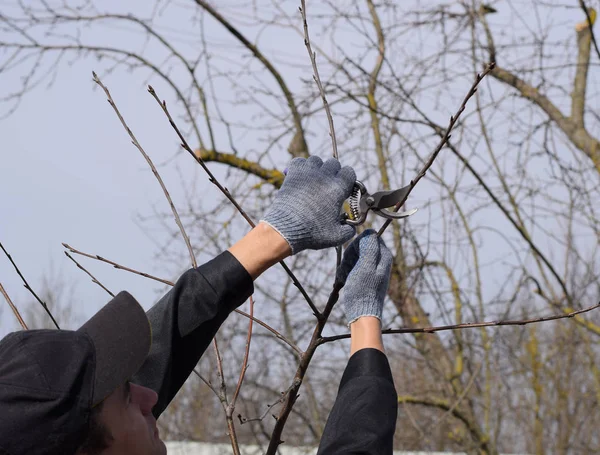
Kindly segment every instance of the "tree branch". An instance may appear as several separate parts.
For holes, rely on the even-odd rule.
[[[11,263],[24,284],[24,286],[34,297],[40,304],[44,309],[50,318],[57,329],[61,329],[48,307],[46,303],[40,299],[40,298],[30,286],[24,277],[14,261],[11,256],[0,242],[0,247]]]
[[[207,174],[210,182],[214,184],[229,200],[248,223],[251,227],[255,227],[255,223],[250,217],[242,208],[233,196],[214,176],[202,160],[199,155],[195,154],[187,142],[169,113],[166,103],[163,99],[162,103],[152,86],[148,86],[148,91],[154,98],[161,107],[179,138],[181,142],[181,146],[187,151],[204,170]],[[303,296],[307,302],[316,317],[320,318],[320,313],[303,287],[289,268],[284,261],[280,261],[280,264],[284,269],[294,284]]]
[[[26,324],[22,318],[18,310],[11,300],[10,298],[3,287],[1,283],[0,284],[0,292],[4,297],[11,308],[17,319],[24,330],[28,330],[28,328]]]
[[[458,110],[455,115],[450,117],[450,121],[438,145],[434,150],[427,161],[414,179],[410,183],[410,189],[402,200],[396,204],[393,210],[398,211],[400,207],[404,204],[410,194],[420,179],[424,177],[427,171],[432,165],[441,150],[451,137],[451,132],[460,116],[465,109],[466,105],[470,98],[474,95],[481,80],[494,69],[495,63],[491,61],[481,74],[477,74],[475,80],[470,89],[464,98]],[[392,221],[391,219],[387,219],[378,232],[378,236],[381,236],[382,234]]]
[[[150,167],[153,173],[160,185],[169,204],[176,222],[187,247],[193,268],[197,268],[197,264],[194,252],[191,243],[182,223],[168,191],[154,164],[139,143],[131,130],[128,126],[113,100],[108,88],[101,82],[95,72],[93,72],[93,79],[104,91],[108,99],[108,101],[118,117],[121,123],[130,137],[134,145],[141,153]]]
[[[260,164],[230,153],[224,153],[213,150],[208,150],[201,148],[194,150],[194,155],[202,161],[205,162],[216,162],[230,166],[239,169],[256,176],[275,186],[275,188],[280,188],[285,176],[282,172],[276,169],[269,169],[263,168]]]
[[[508,326],[521,326],[530,324],[550,321],[569,318],[575,318],[579,315],[600,308],[600,302],[598,304],[578,310],[549,316],[530,319],[516,320],[504,320],[481,322],[476,322],[450,325],[416,328],[410,328],[388,329],[382,331],[383,334],[396,334],[419,333],[433,333],[443,331],[467,329],[485,327]],[[319,344],[323,344],[337,340],[350,338],[350,334],[343,334],[334,336],[324,337],[320,339]]]
[[[292,94],[285,82],[280,74],[266,57],[262,53],[259,49],[246,38],[227,20],[223,16],[204,0],[195,0],[196,3],[210,14],[214,18],[219,22],[251,52],[266,68],[276,80],[285,97],[291,112],[296,130],[299,137],[299,141],[301,146],[297,148],[298,156],[308,156],[308,148],[304,138],[304,132],[301,121],[302,118],[297,108]]]
[[[114,298],[115,297],[114,293],[113,293],[109,290],[101,283],[86,269],[77,262],[69,253],[65,251],[64,253],[70,260],[74,262],[79,269],[83,271],[89,276],[91,277],[93,283],[95,283],[103,289],[110,295]]]
[[[337,144],[333,120],[330,109],[320,77],[316,62],[316,52],[312,51],[308,29],[308,26],[306,12],[306,4],[305,0],[301,0],[301,7],[298,7],[302,17],[304,33],[304,42],[306,47],[312,64],[313,72],[313,78],[316,83],[317,84],[329,124],[330,136],[332,142],[333,156],[335,159],[339,159],[338,155]]]

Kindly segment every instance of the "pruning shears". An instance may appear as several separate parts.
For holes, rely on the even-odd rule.
[[[357,180],[354,185],[352,193],[348,200],[351,214],[343,213],[343,222],[355,226],[363,224],[366,220],[367,215],[370,210],[382,217],[389,219],[401,219],[413,215],[418,209],[413,209],[402,212],[396,212],[385,209],[392,207],[403,200],[410,190],[410,185],[404,187],[393,191],[381,191],[370,194],[365,186],[362,182]]]

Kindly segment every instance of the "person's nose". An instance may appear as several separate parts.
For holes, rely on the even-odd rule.
[[[158,396],[156,392],[149,388],[139,385],[131,383],[130,387],[131,391],[131,398],[133,402],[137,404],[144,415],[150,414],[152,409],[158,400]]]

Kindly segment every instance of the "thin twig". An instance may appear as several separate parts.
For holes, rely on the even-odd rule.
[[[467,384],[457,399],[447,411],[435,422],[427,429],[427,434],[431,435],[435,429],[439,427],[454,411],[464,399],[470,389],[471,389],[475,382],[476,377],[478,376],[483,366],[483,362],[481,361],[471,376]],[[421,438],[423,438],[425,434],[421,434]]]
[[[252,335],[253,322],[254,304],[254,300],[252,296],[250,296],[250,314],[248,330],[246,343],[244,356],[241,369],[240,374],[236,388],[231,400],[228,406],[227,413],[228,418],[232,418],[236,403],[245,375],[248,365],[250,346]]]
[[[333,157],[339,160],[338,156],[337,143],[333,119],[331,113],[330,109],[320,77],[316,62],[316,52],[313,51],[311,47],[306,14],[306,7],[305,0],[301,0],[301,6],[299,10],[302,16],[304,31],[304,42],[308,52],[312,64],[314,75],[313,73],[313,78],[317,84],[329,125],[330,132],[329,133],[332,141]]]
[[[306,7],[305,0],[301,0],[301,7],[298,7],[302,17],[304,33],[304,42],[306,47],[312,64],[313,72],[313,78],[316,83],[317,84],[329,125],[329,133],[332,143],[333,158],[339,160],[335,130],[333,119],[330,108],[320,77],[316,61],[316,53],[312,50],[309,36],[307,19],[306,14]],[[340,267],[342,256],[342,247],[340,246],[335,247],[336,253],[336,267]]]
[[[237,309],[236,308],[235,312],[248,318],[252,320],[271,332],[275,337],[284,342],[294,350],[300,357],[305,353],[299,348],[287,338],[285,337],[279,332],[262,321],[248,314],[241,310]]]
[[[24,330],[28,330],[28,328],[26,324],[22,318],[18,310],[11,300],[10,298],[3,287],[1,283],[0,284],[0,293],[2,293],[12,310],[20,324]]]
[[[211,382],[206,379],[195,369],[193,369],[193,373],[194,373],[214,392],[217,397],[219,397],[219,393],[214,387]]]
[[[419,333],[433,333],[441,331],[457,330],[475,328],[501,326],[522,326],[530,324],[550,321],[569,318],[573,318],[578,315],[600,308],[600,301],[598,304],[575,311],[567,313],[558,314],[544,317],[520,320],[505,320],[481,322],[476,322],[439,326],[416,328],[410,328],[388,329],[382,331],[382,334],[396,334]],[[319,344],[322,344],[342,339],[350,338],[350,334],[339,335],[321,338]]]
[[[154,164],[139,143],[131,130],[128,126],[113,100],[108,88],[101,82],[95,72],[93,72],[93,79],[104,91],[108,99],[109,103],[117,115],[121,123],[129,135],[134,145],[141,153],[150,167],[154,175],[158,181],[167,199],[172,211],[173,215],[183,237],[187,247],[193,267],[197,267],[195,255],[188,236],[185,230],[167,189]]]
[[[430,157],[414,179],[410,181],[410,186],[409,190],[403,199],[397,204],[395,206],[393,210],[396,211],[402,206],[416,185],[422,177],[424,177],[427,171],[432,165],[441,150],[451,136],[451,132],[460,116],[465,109],[467,103],[477,90],[477,87],[484,77],[492,71],[495,66],[495,62],[490,62],[481,74],[478,73],[475,80],[470,89],[464,98],[458,110],[455,115],[450,117],[450,121],[446,130],[439,143],[432,153]],[[388,219],[382,226],[378,232],[378,236],[381,236],[392,220]]]
[[[64,254],[75,263],[77,267],[83,271],[89,276],[91,277],[92,281],[98,285],[114,298],[115,296],[114,294],[101,283],[86,269],[77,262],[68,252],[64,251]]]
[[[77,254],[109,264],[113,266],[114,268],[126,271],[166,284],[170,286],[174,286],[174,282],[164,279],[142,272],[135,270],[112,261],[98,255],[89,254],[78,250],[65,243],[62,243],[63,246],[68,249],[71,253]]]
[[[41,305],[44,309],[58,330],[60,328],[57,322],[48,307],[46,303],[41,300],[39,296],[35,293],[26,280],[13,260],[11,256],[6,250],[0,242],[0,247],[11,263],[22,280],[26,289],[30,292]]]
[[[234,455],[241,455],[237,438],[234,422],[230,415],[228,414],[229,406],[227,395],[227,390],[224,376],[224,372],[221,358],[216,338],[213,338],[213,345],[217,361],[217,371],[220,382],[220,387],[218,396],[226,416],[226,421],[228,429],[228,433],[232,447]]]
[[[262,421],[266,416],[272,408],[278,404],[283,402],[292,390],[298,384],[294,380],[285,392],[281,392],[281,397],[277,400],[271,404],[267,404],[267,408],[263,414],[259,417],[249,419],[247,418],[243,418],[241,414],[237,416],[239,420],[242,425],[249,422],[258,421]]]
[[[149,85],[148,91],[161,107],[168,119],[170,124],[175,131],[181,142],[181,147],[191,155],[197,163],[201,166],[208,176],[210,182],[214,184],[234,206],[253,229],[257,225],[243,209],[227,188],[222,185],[216,178],[199,155],[194,152],[187,142],[174,121],[167,107],[165,100],[161,101],[153,87]],[[318,319],[321,315],[306,291],[284,261],[280,261],[280,263],[296,287],[304,297],[311,309],[313,313]]]
[[[112,265],[114,268],[126,271],[166,284],[170,286],[174,286],[174,282],[141,272],[119,264],[100,256],[87,253],[77,250],[63,242],[63,246],[73,253],[77,254]],[[235,308],[235,312],[243,316],[251,319],[275,335],[275,337],[287,344],[300,355],[304,354],[297,346],[279,332],[261,320],[248,314],[241,310]]]

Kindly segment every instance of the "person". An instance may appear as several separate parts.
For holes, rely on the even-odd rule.
[[[146,313],[129,293],[122,291],[77,330],[33,330],[10,333],[0,341],[0,454],[157,455],[167,453],[155,423],[188,377],[225,319],[252,294],[254,280],[271,266],[288,256],[307,249],[319,249],[345,244],[355,235],[355,228],[339,221],[343,202],[350,196],[356,177],[351,167],[342,167],[335,158],[324,161],[315,156],[292,159],[282,187],[260,223],[230,248],[203,265],[186,271],[171,290]],[[319,449],[322,454],[361,453],[376,454],[391,453],[397,410],[397,399],[389,364],[383,351],[380,317],[390,275],[391,254],[373,231],[365,231],[349,245],[335,279],[345,284],[341,298],[351,330],[351,357],[343,374],[336,401],[327,422]]]

